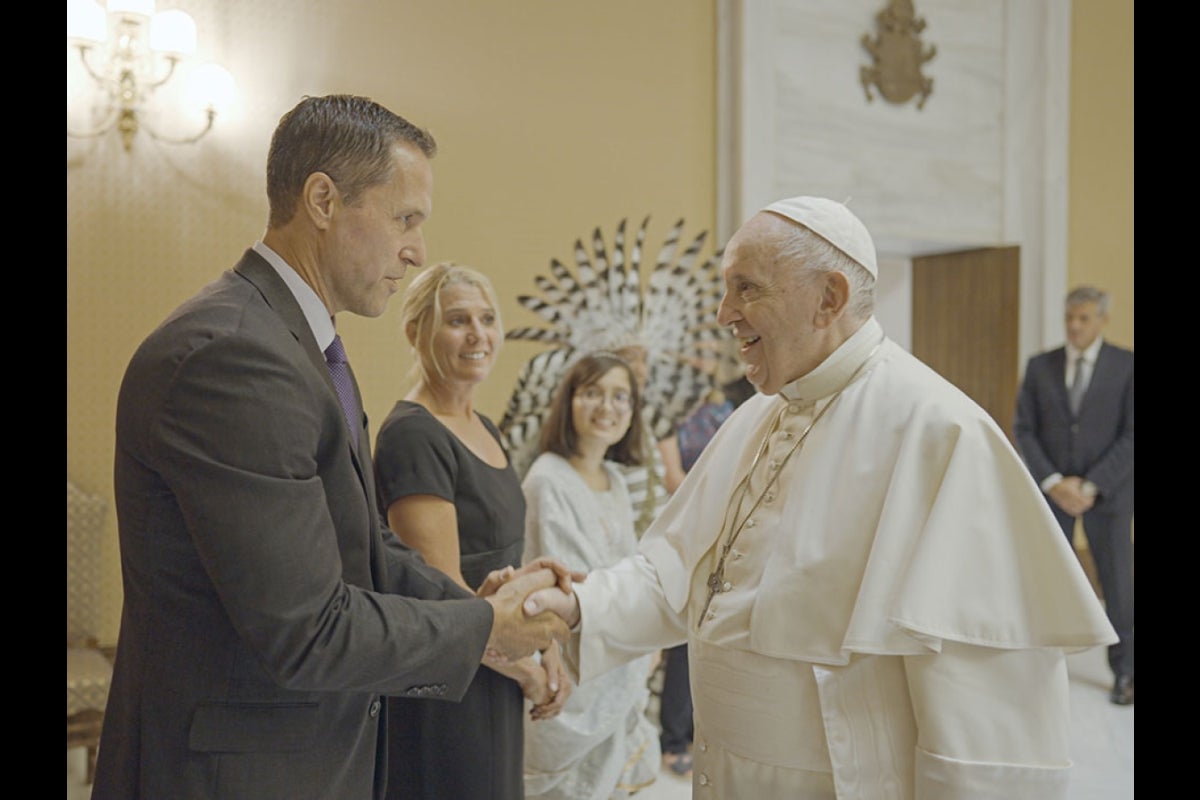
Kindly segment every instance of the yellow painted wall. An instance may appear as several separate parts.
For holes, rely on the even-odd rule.
[[[1134,25],[1133,0],[1074,0],[1072,22],[1069,183],[1069,242],[1068,287],[1089,283],[1107,290],[1112,296],[1110,319],[1104,335],[1114,343],[1129,347],[1134,345]]]
[[[139,341],[176,305],[237,260],[266,227],[265,154],[277,118],[306,94],[346,92],[368,95],[435,133],[441,149],[435,160],[434,214],[426,228],[430,262],[452,259],[478,267],[494,278],[507,327],[538,322],[514,298],[533,289],[532,274],[546,272],[551,258],[572,259],[574,241],[600,226],[609,238],[620,219],[652,216],[648,243],[661,239],[676,219],[685,218],[688,233],[715,229],[715,6],[713,0],[607,0],[601,2],[435,0],[307,2],[296,0],[160,0],[159,9],[181,6],[196,16],[201,46],[233,72],[239,84],[240,105],[197,145],[169,148],[140,137],[126,154],[116,138],[67,144],[67,475],[87,490],[111,498],[116,396],[123,370]],[[408,389],[409,356],[394,303],[380,319],[343,318],[338,323],[362,386],[366,411],[376,423]],[[495,371],[478,395],[480,410],[499,420],[521,364],[539,348],[517,341],[506,346]],[[115,642],[120,604],[115,514],[110,512],[105,550],[109,624],[101,639]]]
[[[141,339],[175,306],[236,261],[265,227],[264,163],[269,137],[279,117],[304,94],[352,92],[371,96],[434,132],[442,148],[435,166],[435,213],[427,227],[430,261],[453,259],[490,273],[503,301],[506,328],[537,321],[514,303],[553,258],[570,259],[574,240],[599,226],[608,238],[621,218],[653,216],[648,241],[655,242],[682,216],[688,233],[715,229],[715,0],[614,0],[584,4],[542,0],[484,3],[473,0],[341,0],[160,0],[158,8],[183,7],[197,18],[202,52],[228,66],[239,82],[239,102],[210,136],[195,146],[161,146],[141,135],[127,154],[116,138],[67,143],[67,476],[86,489],[111,499],[116,394],[125,365]],[[1094,282],[1113,292],[1115,305],[1108,334],[1115,342],[1133,344],[1132,0],[1077,1],[1073,25],[1070,186],[1069,283]],[[393,305],[379,320],[339,319],[372,419],[377,422],[407,389],[410,360]],[[537,348],[517,341],[507,345],[489,382],[480,389],[479,409],[499,420],[520,364]],[[115,642],[120,605],[115,513],[109,512],[105,545],[107,643]]]

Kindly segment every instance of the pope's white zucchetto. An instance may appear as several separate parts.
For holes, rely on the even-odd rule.
[[[824,198],[808,196],[799,196],[774,202],[761,210],[780,215],[807,227],[864,268],[874,277],[878,277],[875,245],[865,225],[842,203]]]

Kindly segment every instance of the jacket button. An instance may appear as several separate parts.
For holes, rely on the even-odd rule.
[[[372,702],[369,707],[369,715],[371,718],[375,718],[379,715],[381,708],[381,702],[377,699]]]

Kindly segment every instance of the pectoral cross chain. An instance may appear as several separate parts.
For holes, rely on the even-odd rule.
[[[708,595],[704,606],[700,616],[699,624],[701,625],[716,594],[728,591],[732,588],[724,579],[725,552],[719,559],[716,569],[708,576],[706,583],[708,590]]]
[[[725,580],[724,571],[726,560],[741,532],[777,481],[784,467],[805,440],[815,425],[830,407],[834,405],[843,392],[871,361],[882,344],[882,339],[874,347],[846,382],[825,405],[821,407],[780,460],[771,464],[765,485],[744,517],[739,513],[750,490],[750,481],[755,474],[761,458],[766,451],[771,434],[780,428],[787,406],[781,408],[774,421],[761,441],[750,467],[734,492],[738,499],[733,508],[732,522],[741,517],[741,522],[736,525],[725,540],[715,567],[706,580],[707,598],[696,624],[698,630],[702,627],[716,594],[730,592],[734,586]]]

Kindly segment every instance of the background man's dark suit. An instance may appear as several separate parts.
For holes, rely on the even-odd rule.
[[[381,693],[460,699],[480,663],[493,621],[491,608],[427,565],[380,525],[364,420],[355,455],[324,358],[296,300],[271,265],[251,250],[240,263],[174,312],[138,349],[127,370],[118,401],[115,483],[124,576],[124,608],[112,690],[100,750],[94,798],[218,798],[359,800],[382,788],[383,749],[375,746],[385,724]],[[465,598],[425,604],[411,598]]]
[[[1065,381],[1067,355],[1064,346],[1032,357],[1028,363],[1019,396],[1014,432],[1019,451],[1038,483],[1057,472],[1065,476],[1079,476],[1094,483],[1098,490],[1093,507],[1082,515],[1084,531],[1096,569],[1109,618],[1121,640],[1109,649],[1109,660],[1115,674],[1133,677],[1134,623],[1133,577],[1131,530],[1134,510],[1134,352],[1102,342],[1078,415],[1071,415]],[[1048,501],[1069,541],[1073,538],[1075,518]]]

